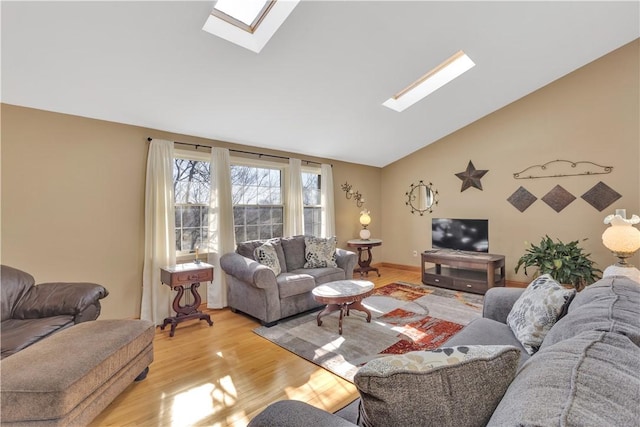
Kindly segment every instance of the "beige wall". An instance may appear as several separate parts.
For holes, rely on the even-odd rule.
[[[148,136],[209,145],[223,146],[286,156],[291,154],[246,147],[115,123],[2,104],[2,161],[1,182],[2,186],[1,245],[2,263],[22,269],[34,275],[37,281],[90,281],[105,285],[111,294],[103,301],[103,318],[138,317],[141,295],[144,243],[144,187]],[[367,206],[374,211],[379,211],[379,192],[380,169],[330,160],[292,154],[297,157],[334,164],[337,234],[341,246],[358,235],[358,210],[353,202],[345,199],[339,185],[347,180],[366,195]],[[382,224],[374,219],[372,230],[378,234]],[[206,290],[200,292],[206,299]]]
[[[412,257],[411,250],[421,251],[431,247],[431,217],[476,218],[489,218],[490,252],[506,255],[508,280],[528,281],[522,272],[515,276],[514,266],[525,249],[525,241],[538,243],[545,234],[566,241],[589,238],[583,245],[602,270],[616,260],[601,243],[601,235],[605,228],[603,218],[618,208],[626,208],[628,216],[632,213],[640,214],[640,173],[639,44],[637,40],[600,59],[383,169],[381,190],[383,205],[382,251],[384,260],[391,263],[420,266],[419,258]],[[613,167],[613,173],[604,175],[518,180],[512,174],[532,165],[542,164],[557,159],[592,162]],[[439,204],[431,215],[413,216],[404,205],[406,192],[410,184],[421,179],[432,183],[439,191]],[[579,197],[601,180],[623,196],[601,213]],[[578,198],[558,214],[540,199],[557,184],[563,187]],[[454,174],[465,170],[470,159],[477,169],[490,171],[481,179],[483,190],[471,188],[461,192],[461,181]],[[506,199],[522,185],[539,199],[521,214]]]

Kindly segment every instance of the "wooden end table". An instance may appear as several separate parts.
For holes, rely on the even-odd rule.
[[[364,298],[372,294],[374,287],[372,282],[361,280],[341,280],[327,283],[323,285],[318,286],[312,290],[312,294],[315,300],[328,305],[317,315],[317,323],[319,327],[323,324],[321,318],[335,311],[340,311],[339,322],[339,334],[342,335],[342,324],[344,316],[348,316],[350,310],[354,310],[361,311],[367,314],[367,323],[371,322],[371,313],[361,302]]]
[[[161,330],[171,323],[170,337],[174,336],[177,324],[187,320],[196,319],[208,321],[209,326],[213,325],[210,315],[199,311],[201,300],[198,290],[201,282],[213,281],[213,266],[206,263],[185,263],[161,268],[161,282],[178,291],[172,303],[173,310],[176,312],[176,316],[169,317],[165,318]],[[185,286],[189,288],[194,299],[193,303],[186,305],[181,305],[181,300],[185,291]]]
[[[358,263],[359,267],[354,269],[354,272],[359,272],[362,279],[363,275],[368,275],[368,271],[375,271],[380,278],[380,274],[378,268],[370,267],[372,260],[371,248],[375,246],[382,246],[382,239],[356,239],[347,241],[347,246],[357,248],[358,254]]]

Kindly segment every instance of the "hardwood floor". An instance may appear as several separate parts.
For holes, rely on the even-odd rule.
[[[169,338],[169,327],[164,331],[157,329],[154,344],[154,361],[145,380],[131,385],[121,394],[93,421],[92,426],[244,426],[267,405],[277,400],[290,399],[301,400],[333,413],[359,396],[354,385],[258,336],[251,331],[260,325],[257,321],[246,316],[224,310],[208,310],[214,322],[213,328],[201,321],[186,322],[178,325],[174,338]],[[396,281],[420,283],[420,272],[380,266],[381,278],[372,273],[368,277],[377,287]]]

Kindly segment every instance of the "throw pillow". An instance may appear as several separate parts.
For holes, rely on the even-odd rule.
[[[280,264],[275,246],[271,242],[266,242],[254,250],[254,257],[259,263],[264,265],[270,268],[274,273],[277,277],[281,273],[281,269]]]
[[[544,274],[531,282],[523,293],[514,304],[507,318],[507,323],[517,339],[521,343],[528,354],[534,354],[540,347],[546,335],[562,313],[566,304],[575,296],[575,289],[566,289],[558,283],[548,274]]]
[[[394,426],[417,425],[452,426],[485,426],[515,376],[519,358],[520,350],[512,346],[469,346],[447,347],[429,351],[418,351],[378,358],[370,361],[355,374],[354,382],[361,395],[360,426]]]
[[[336,258],[336,248],[337,240],[335,237],[327,238],[321,238],[310,236],[305,236],[305,261],[304,268],[337,267]]]

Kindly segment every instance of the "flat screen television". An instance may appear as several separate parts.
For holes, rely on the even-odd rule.
[[[488,241],[488,220],[484,219],[461,219],[439,218],[432,218],[432,247],[435,249],[446,249],[476,252],[483,252],[488,253],[489,248]]]

